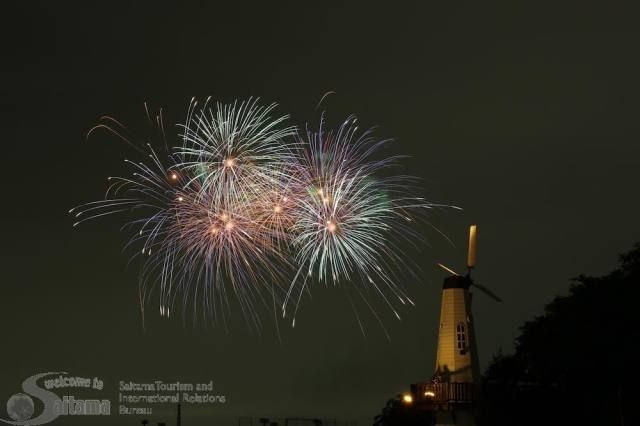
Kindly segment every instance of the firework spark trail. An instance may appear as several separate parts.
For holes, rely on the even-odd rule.
[[[400,318],[394,301],[413,303],[396,279],[395,272],[408,268],[398,244],[419,237],[413,227],[411,216],[422,216],[425,210],[438,206],[411,195],[411,178],[399,176],[377,177],[383,169],[394,167],[400,157],[373,158],[388,141],[374,139],[371,130],[358,134],[357,119],[350,117],[334,131],[326,131],[323,118],[317,131],[307,130],[306,135],[298,135],[304,149],[300,159],[301,178],[308,193],[299,198],[296,221],[292,229],[292,243],[298,268],[287,293],[282,309],[285,317],[290,299],[294,300],[293,322],[296,315],[302,295],[311,281],[334,284],[351,282],[355,285],[373,288],[395,315]],[[370,304],[365,302],[377,317]]]
[[[171,317],[176,311],[191,312],[195,323],[200,318],[226,324],[231,312],[230,296],[238,301],[246,322],[260,330],[261,320],[256,307],[281,306],[283,318],[291,302],[294,306],[291,322],[294,326],[301,299],[314,283],[339,285],[350,282],[381,325],[380,316],[366,298],[368,293],[376,293],[399,319],[396,303],[413,303],[396,277],[412,270],[401,249],[405,243],[415,244],[421,239],[414,223],[424,219],[426,210],[441,206],[412,195],[414,178],[392,174],[401,157],[381,155],[381,150],[389,141],[375,138],[371,130],[359,132],[356,117],[350,117],[334,130],[327,131],[323,115],[319,129],[300,134],[292,127],[283,127],[287,116],[271,118],[276,105],[261,106],[256,99],[228,104],[214,103],[208,98],[201,107],[192,98],[180,136],[182,145],[169,148],[161,112],[155,119],[166,152],[156,152],[148,143],[145,150],[134,144],[121,123],[107,116],[88,133],[103,128],[146,154],[146,161],[125,160],[133,173],[128,177],[111,177],[105,200],[88,203],[71,210],[77,220],[74,226],[86,221],[117,213],[128,213],[131,217],[123,228],[135,231],[124,248],[136,248],[134,258],[140,258],[139,296],[144,323],[145,306],[154,291],[158,292],[160,316]],[[148,121],[154,123],[145,104]],[[361,319],[353,307],[361,328]]]
[[[263,108],[255,99],[244,102],[236,102],[230,105],[216,104],[215,110],[209,106],[207,101],[198,111],[196,103],[191,104],[187,121],[183,126],[183,145],[178,152],[184,159],[179,168],[189,170],[194,178],[202,181],[202,191],[211,194],[213,203],[230,205],[238,201],[242,202],[247,198],[260,198],[265,191],[278,184],[279,180],[275,172],[294,162],[294,149],[284,141],[295,133],[294,127],[279,128],[289,116],[283,116],[273,119],[268,115],[276,108],[275,103]]]
[[[125,161],[133,171],[130,177],[112,177],[104,200],[87,204],[71,210],[78,220],[74,225],[103,216],[118,213],[130,213],[134,218],[124,225],[135,232],[125,247],[141,246],[134,256],[143,258],[140,279],[141,311],[153,290],[158,289],[160,314],[167,317],[176,311],[175,302],[181,296],[184,311],[191,302],[194,319],[199,311],[204,318],[225,319],[230,310],[227,298],[229,290],[237,299],[247,322],[260,328],[260,320],[255,311],[255,303],[271,305],[271,291],[282,293],[287,281],[283,272],[290,264],[272,240],[282,238],[285,221],[274,227],[274,220],[260,219],[260,214],[271,201],[267,199],[274,193],[285,193],[283,174],[275,173],[268,159],[289,158],[282,147],[276,146],[291,130],[277,130],[277,126],[284,118],[271,121],[267,115],[275,105],[263,108],[250,101],[245,103],[226,105],[218,104],[215,113],[205,106],[198,114],[192,111],[196,104],[192,103],[185,128],[185,140],[189,143],[209,150],[191,148],[185,145],[166,155],[164,162],[149,144],[147,162]],[[103,127],[131,145],[131,138],[124,136],[124,127],[114,119],[93,128],[90,132]],[[207,134],[189,130],[194,126],[198,129],[211,129]],[[185,159],[197,153],[196,162]],[[112,121],[118,124],[117,131],[111,128]],[[234,164],[228,164],[228,158],[233,158]],[[162,126],[162,119],[157,119],[158,126]],[[214,160],[223,155],[223,161]]]

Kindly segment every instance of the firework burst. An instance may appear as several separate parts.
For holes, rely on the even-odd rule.
[[[424,211],[437,206],[411,194],[413,179],[401,176],[384,176],[385,172],[397,165],[399,157],[385,157],[380,155],[381,148],[390,141],[376,139],[371,131],[358,132],[356,117],[350,117],[335,130],[326,131],[323,119],[318,129],[299,136],[300,143],[304,148],[300,157],[300,180],[306,192],[297,198],[298,206],[295,223],[292,228],[292,242],[297,270],[283,304],[283,315],[292,298],[295,306],[293,321],[302,295],[309,283],[314,281],[327,284],[353,283],[358,293],[363,296],[362,290],[374,289],[399,318],[394,302],[414,304],[396,279],[396,271],[407,270],[408,266],[398,243],[420,237],[415,230],[415,220],[423,217]]]
[[[236,297],[248,322],[260,329],[260,319],[256,312],[256,301],[268,307],[270,299],[281,301],[282,288],[287,282],[284,271],[289,267],[289,261],[274,241],[282,239],[287,220],[276,221],[275,216],[285,216],[286,202],[281,201],[282,207],[270,207],[274,214],[268,216],[264,214],[275,201],[273,194],[286,193],[281,173],[274,172],[289,156],[281,145],[283,137],[293,133],[292,128],[278,129],[285,116],[272,120],[268,116],[275,106],[262,107],[252,100],[241,103],[210,106],[208,101],[198,110],[196,101],[191,103],[187,120],[184,125],[183,144],[161,158],[148,144],[148,160],[141,162],[125,161],[132,169],[132,176],[108,178],[111,182],[104,200],[83,205],[71,210],[78,220],[74,226],[88,220],[117,213],[128,213],[132,218],[124,226],[134,231],[126,247],[137,247],[134,257],[143,257],[140,279],[140,301],[143,314],[152,291],[158,290],[160,315],[169,317],[180,305],[184,312],[191,310],[195,319],[199,314],[206,319],[225,321],[230,310],[228,299],[230,294]],[[95,127],[106,129],[130,143],[120,122],[110,119]]]
[[[128,244],[142,260],[140,279],[140,301],[143,313],[151,295],[158,292],[160,315],[169,317],[177,310],[217,322],[230,316],[230,296],[239,301],[245,320],[259,329],[262,325],[255,305],[281,305],[283,317],[290,311],[293,325],[302,296],[313,282],[328,285],[353,283],[353,287],[378,317],[364,295],[372,290],[379,295],[399,319],[396,303],[413,303],[398,280],[398,273],[412,270],[400,247],[419,238],[415,225],[427,210],[438,206],[414,195],[413,178],[392,174],[401,157],[382,155],[382,148],[390,141],[376,139],[371,131],[359,132],[356,118],[350,117],[334,130],[327,130],[323,117],[318,129],[299,133],[295,128],[283,126],[288,116],[271,118],[276,105],[261,106],[256,99],[229,104],[211,103],[209,99],[201,106],[191,101],[178,146],[160,154],[147,145],[145,162],[126,161],[132,170],[131,176],[112,178],[104,200],[86,204],[71,210],[79,222],[122,212],[131,216],[124,228],[133,231]],[[105,121],[92,129],[104,128],[141,150],[125,136],[124,125],[106,116]],[[161,113],[156,121],[167,146]]]
[[[267,192],[277,190],[284,177],[279,171],[284,171],[286,167],[294,162],[294,150],[284,141],[295,133],[295,127],[280,127],[289,116],[273,118],[268,115],[276,108],[275,104],[264,107],[257,104],[257,99],[225,105],[217,103],[214,108],[209,107],[209,98],[200,109],[194,101],[190,106],[187,120],[183,127],[183,145],[178,151],[183,161],[179,167],[201,182],[201,191],[210,195],[213,204],[230,206],[236,203],[258,200]]]

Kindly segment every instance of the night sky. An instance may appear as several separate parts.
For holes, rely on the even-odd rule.
[[[214,419],[233,421],[240,416],[309,416],[372,419],[389,398],[433,374],[441,282],[446,275],[434,265],[439,261],[463,271],[468,224],[479,225],[478,267],[474,277],[505,299],[500,305],[480,294],[473,299],[481,362],[484,367],[496,351],[510,352],[520,324],[541,312],[545,303],[568,290],[571,278],[580,274],[603,274],[614,268],[618,255],[640,239],[638,185],[640,174],[640,29],[635,11],[584,5],[526,5],[447,2],[338,4],[330,2],[250,3],[191,2],[188,7],[133,1],[86,4],[18,4],[3,8],[0,29],[0,97],[3,181],[0,310],[1,360],[0,407],[28,376],[45,371],[67,371],[73,375],[103,378],[113,400],[118,380],[213,381],[217,391],[227,395],[227,404],[201,408],[185,407],[185,425],[211,425]],[[383,312],[389,341],[374,318],[364,312],[366,338],[361,334],[351,307],[340,289],[314,287],[313,300],[304,303],[294,329],[283,324],[281,344],[268,320],[261,335],[251,331],[239,315],[228,331],[161,320],[149,313],[146,334],[142,330],[137,298],[137,268],[121,250],[126,238],[115,220],[97,221],[75,229],[68,208],[103,197],[107,176],[124,172],[122,160],[135,154],[126,145],[102,132],[86,141],[85,135],[102,114],[110,114],[144,135],[144,102],[163,110],[168,129],[176,132],[192,96],[228,102],[253,96],[280,104],[278,112],[291,114],[291,125],[318,121],[317,103],[326,91],[336,91],[322,103],[331,121],[356,113],[363,126],[378,126],[378,136],[395,138],[392,151],[408,155],[403,172],[423,178],[423,195],[432,201],[460,205],[465,211],[443,210],[432,214],[431,222],[453,240],[455,248],[430,227],[418,230],[428,243],[407,252],[421,267],[416,282],[405,283],[417,306],[401,308],[402,322]],[[140,417],[91,419],[91,424],[139,424]],[[173,422],[172,406],[151,420]],[[62,418],[54,424],[86,424],[86,420]]]

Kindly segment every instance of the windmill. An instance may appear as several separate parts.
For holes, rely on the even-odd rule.
[[[441,309],[436,362],[436,370],[435,375],[440,382],[451,383],[472,383],[477,384],[479,380],[479,368],[477,346],[473,317],[471,308],[472,298],[471,287],[476,288],[494,300],[500,302],[502,300],[486,287],[473,281],[471,277],[471,272],[476,265],[477,245],[477,225],[471,225],[469,232],[469,244],[467,260],[467,274],[463,276],[442,264],[437,264],[450,274],[444,281],[442,289]]]
[[[425,408],[436,412],[437,425],[474,425],[473,409],[480,377],[477,346],[472,310],[472,297],[471,288],[477,289],[496,301],[501,303],[501,299],[486,287],[473,281],[471,273],[476,264],[477,244],[477,225],[471,225],[469,233],[469,243],[467,261],[467,274],[463,276],[445,265],[438,263],[439,266],[450,274],[443,282],[435,374],[430,382],[412,385],[412,392]]]

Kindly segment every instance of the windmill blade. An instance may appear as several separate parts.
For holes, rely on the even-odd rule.
[[[476,287],[487,295],[493,299],[498,302],[502,302],[502,299],[500,298],[494,293],[486,287],[482,285],[474,283],[472,285]]]
[[[469,238],[468,253],[467,266],[469,270],[473,269],[476,263],[477,243],[477,225],[471,225],[469,229]]]
[[[452,274],[453,275],[458,276],[461,274],[459,274],[450,268],[449,268],[441,263],[437,263],[438,266],[448,272]]]

